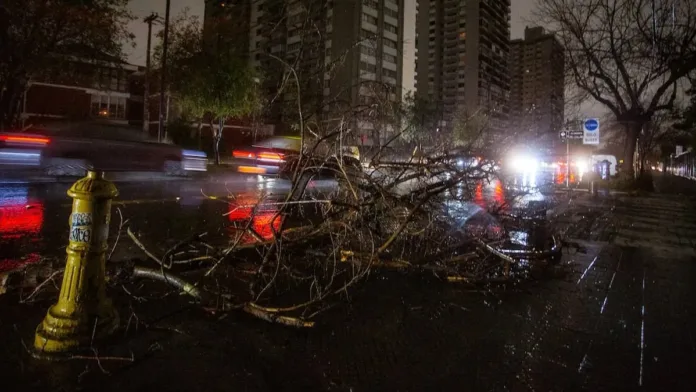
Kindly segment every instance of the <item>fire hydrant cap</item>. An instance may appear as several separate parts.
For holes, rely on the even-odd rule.
[[[112,199],[118,196],[119,193],[115,185],[111,182],[104,179],[103,172],[94,172],[90,171],[87,176],[75,182],[67,192],[68,196],[77,199],[85,200],[98,199]]]

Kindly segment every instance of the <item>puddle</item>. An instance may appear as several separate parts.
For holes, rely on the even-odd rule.
[[[241,244],[250,244],[258,241],[253,234],[243,231],[247,224],[257,234],[264,240],[270,240],[279,229],[285,217],[278,214],[278,206],[273,203],[277,202],[273,200],[267,200],[262,202],[256,197],[249,195],[245,195],[236,198],[234,202],[230,204],[230,208],[227,214],[228,219],[231,224],[229,225],[230,235],[235,239],[241,235]]]

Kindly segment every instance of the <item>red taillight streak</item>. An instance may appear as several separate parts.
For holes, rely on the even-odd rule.
[[[0,135],[0,140],[3,141],[13,143],[21,143],[38,144],[45,145],[49,143],[50,139],[43,137],[24,136],[20,136]]]
[[[233,157],[236,158],[241,158],[252,159],[256,158],[256,155],[252,152],[237,150],[236,150],[232,152]]]

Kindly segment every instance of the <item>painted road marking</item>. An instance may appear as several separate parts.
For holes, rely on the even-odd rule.
[[[643,281],[642,282],[642,295],[641,318],[641,324],[640,347],[640,367],[638,384],[641,386],[643,385],[644,363],[644,352],[645,344],[644,340],[645,332],[645,283],[646,271],[644,267]]]
[[[592,268],[598,257],[599,256],[595,256],[595,257],[588,267],[585,270],[581,276],[576,283],[577,284],[579,284],[586,275],[588,271]]]

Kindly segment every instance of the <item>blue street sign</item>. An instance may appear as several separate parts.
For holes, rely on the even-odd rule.
[[[599,124],[598,120],[594,118],[590,118],[585,120],[584,125],[585,130],[589,132],[593,132],[597,130],[599,128]]]
[[[595,145],[599,144],[599,123],[598,119],[594,118],[589,118],[584,121],[583,126],[583,144]]]

